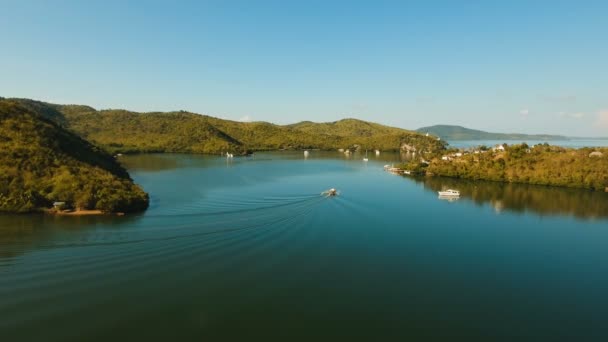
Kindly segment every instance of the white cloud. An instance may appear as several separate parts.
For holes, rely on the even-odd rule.
[[[240,118],[238,121],[245,122],[251,122],[252,120],[250,116],[248,115],[245,116]]]
[[[599,112],[598,113],[597,118],[597,122],[596,123],[598,127],[603,128],[608,128],[608,110],[603,110]]]
[[[528,116],[529,112],[529,109],[522,109],[521,111],[520,109],[520,114],[523,116]]]

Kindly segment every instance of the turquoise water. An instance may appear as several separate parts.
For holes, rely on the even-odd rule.
[[[454,338],[484,340],[605,340],[608,334],[605,318],[608,313],[608,193],[438,178],[422,179],[400,177],[383,171],[381,167],[402,157],[386,153],[363,164],[360,154],[349,158],[337,153],[312,151],[308,160],[299,153],[262,153],[232,161],[212,156],[172,155],[125,156],[122,160],[135,180],[151,194],[151,207],[145,214],[119,217],[0,216],[0,335],[3,341],[204,340],[450,340]],[[462,198],[455,201],[439,200],[436,191],[447,187],[461,190]],[[341,196],[327,199],[319,194],[332,186],[340,190]]]

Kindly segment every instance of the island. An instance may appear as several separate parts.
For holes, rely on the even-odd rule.
[[[448,141],[465,140],[487,140],[510,141],[544,141],[569,140],[568,137],[560,135],[538,134],[506,133],[496,133],[477,130],[455,125],[435,125],[433,126],[423,127],[416,130],[418,132],[436,136]]]

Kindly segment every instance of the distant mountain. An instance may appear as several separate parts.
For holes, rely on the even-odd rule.
[[[355,119],[347,119],[325,123],[302,122],[290,125],[280,125],[264,122],[241,122],[226,120],[184,111],[166,112],[140,113],[117,109],[99,111],[87,106],[77,105],[58,105],[26,99],[14,99],[24,106],[41,114],[112,153],[149,152],[216,153],[224,152],[241,153],[259,150],[299,149],[320,149],[327,150],[343,148],[352,148],[388,150],[399,150],[404,144],[426,150],[438,150],[444,147],[443,142],[416,132]]]
[[[527,134],[511,133],[494,133],[471,129],[460,126],[450,125],[436,125],[417,129],[416,131],[423,134],[429,133],[431,135],[437,136],[447,141],[456,140],[517,140],[521,141],[526,140],[539,140],[543,141],[560,140],[568,140],[567,136],[539,134],[531,135]]]
[[[109,154],[75,134],[62,128],[56,121],[47,118],[59,114],[51,107],[43,105],[26,107],[19,101],[0,99],[0,212],[28,212],[50,207],[54,201],[64,202],[69,205],[83,209],[94,209],[110,212],[126,212],[142,210],[148,206],[148,195],[138,186],[134,184],[126,170]]]

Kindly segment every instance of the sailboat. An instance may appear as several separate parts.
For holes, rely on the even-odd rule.
[[[366,150],[366,153],[364,158],[363,159],[364,162],[368,162],[367,152],[367,148]]]

